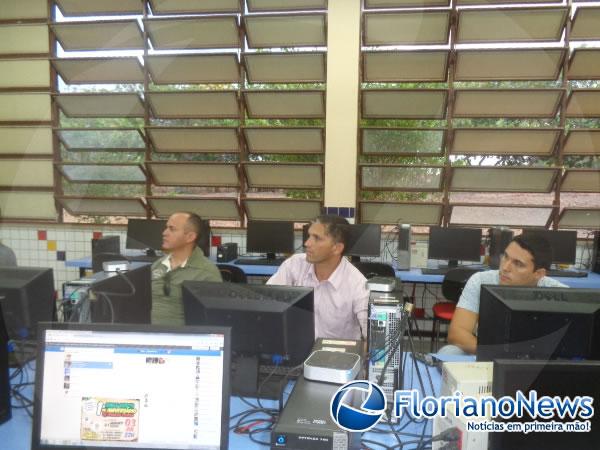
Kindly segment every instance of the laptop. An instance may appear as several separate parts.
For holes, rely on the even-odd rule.
[[[144,325],[42,323],[39,328],[32,442],[32,450],[91,448],[132,449],[226,449],[228,445],[231,341],[230,327],[168,327]]]

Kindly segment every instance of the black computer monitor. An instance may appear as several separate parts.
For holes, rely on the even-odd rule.
[[[380,257],[381,233],[381,226],[377,224],[353,224],[349,226],[349,231],[348,242],[344,254],[354,257],[359,257],[363,256],[368,257]]]
[[[137,449],[228,449],[230,392],[229,383],[230,361],[230,329],[221,327],[174,327],[129,325],[44,323],[40,327],[36,373],[32,443],[32,450],[100,448]]]
[[[482,230],[473,228],[461,228],[455,227],[449,228],[448,227],[430,227],[428,251],[428,259],[448,260],[448,267],[458,267],[458,261],[479,261],[481,253]]]
[[[127,231],[126,248],[129,249],[139,249],[148,250],[149,254],[162,248],[162,234],[166,226],[167,220],[145,219],[128,219]]]
[[[251,252],[266,253],[268,259],[275,259],[275,253],[294,253],[294,223],[285,221],[248,221],[246,251]]]
[[[101,271],[103,262],[113,260],[121,260],[123,259],[120,253],[120,236],[104,236],[98,239],[92,239],[91,243],[92,251],[92,271],[95,273]]]
[[[0,267],[0,301],[8,334],[11,339],[34,339],[36,335],[36,327],[39,321],[49,321],[54,319],[56,314],[55,289],[52,269],[48,268],[20,267]]]
[[[581,359],[600,360],[600,289],[576,289],[552,287],[524,287],[483,285],[481,289],[478,333],[477,361],[490,361],[497,358],[534,359],[577,358]]]
[[[285,366],[295,366],[302,363],[311,351],[314,341],[313,288],[196,281],[184,281],[182,290],[185,320],[186,325],[232,326],[232,348],[238,364],[242,361],[253,361],[254,373],[250,370],[242,374],[247,384],[243,386],[234,385],[236,392],[247,394],[257,394],[258,382],[258,363],[273,364],[281,359]]]
[[[520,389],[527,398],[530,391],[535,390],[539,399],[544,396],[553,398],[558,396],[561,400],[565,397],[589,396],[594,399],[593,404],[596,408],[600,398],[600,361],[544,361],[498,360],[494,362],[492,395],[497,399],[507,396],[514,398]],[[600,414],[595,414],[588,419],[555,416],[549,419],[544,419],[538,416],[532,418],[524,407],[522,417],[515,416],[505,420],[509,422],[533,423],[552,422],[573,422],[577,420],[581,422],[590,421],[591,429],[586,432],[489,432],[488,450],[521,450],[542,449],[546,450],[587,449],[597,448],[600,441]]]
[[[532,229],[523,230],[523,236],[538,235],[544,237],[550,244],[553,254],[552,263],[559,264],[575,264],[576,260],[577,231],[574,230],[564,231],[544,230]]]
[[[129,270],[121,273],[111,272],[100,272],[94,275],[95,280],[90,287],[96,299],[91,302],[91,321],[96,322],[108,322],[139,324],[149,324],[151,320],[152,297],[151,286],[151,267],[150,263],[131,262]]]

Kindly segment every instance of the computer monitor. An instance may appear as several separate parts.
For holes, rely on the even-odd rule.
[[[354,257],[359,257],[363,256],[368,257],[380,257],[381,233],[381,226],[377,224],[353,224],[349,226],[349,231],[348,242],[344,254]]]
[[[34,339],[36,335],[36,327],[39,321],[49,321],[55,319],[56,310],[54,281],[52,268],[20,267],[0,267],[0,301],[8,334],[11,339]]]
[[[273,364],[281,357],[283,365],[294,366],[302,363],[311,351],[314,341],[313,289],[304,287],[207,282],[203,281],[184,281],[182,290],[185,320],[186,325],[232,326],[232,350],[238,362],[244,357],[249,357],[254,363],[254,367],[257,372],[259,363]],[[244,373],[247,382],[245,386],[233,386],[236,392],[242,392],[246,394],[256,394],[258,385],[258,372],[254,373]]]
[[[228,447],[229,413],[230,329],[220,327],[172,327],[95,324],[44,323],[40,328],[36,369],[35,399],[32,440],[32,450],[99,448],[140,449],[224,449]]]
[[[538,235],[544,237],[550,244],[553,254],[552,263],[559,264],[575,264],[576,260],[577,231],[573,230],[565,231],[543,230],[533,229],[527,229],[522,231],[524,236]]]
[[[428,251],[428,259],[448,260],[448,267],[458,267],[458,261],[480,261],[481,249],[482,233],[481,229],[469,228],[461,228],[455,227],[449,228],[448,227],[430,227]]]
[[[275,259],[275,253],[294,253],[294,223],[285,221],[248,221],[246,251],[253,252],[266,253],[268,259]]]
[[[152,295],[151,288],[151,265],[148,263],[132,262],[129,270],[121,273],[111,272],[100,272],[94,275],[94,281],[89,288],[94,294],[95,299],[91,304],[91,322],[106,322],[147,324],[151,322]]]
[[[573,399],[578,396],[588,396],[594,399],[593,404],[596,408],[600,398],[600,361],[543,361],[497,360],[494,364],[492,394],[497,399],[507,396],[514,398],[519,389],[527,398],[530,391],[535,390],[539,399],[544,396],[564,398],[569,397]],[[581,422],[590,421],[591,429],[585,432],[489,432],[488,450],[521,450],[542,449],[546,450],[587,449],[597,448],[600,441],[600,414],[594,414],[591,418],[583,420],[578,417],[572,418],[567,415],[564,419],[557,416],[545,420],[539,416],[531,417],[524,407],[522,417],[515,416],[505,421],[545,424],[552,426],[549,422],[571,423],[577,420]]]
[[[102,270],[102,263],[106,261],[117,260],[122,260],[123,258],[120,254],[120,236],[104,236],[100,238],[91,240],[92,254],[92,271],[95,273]]]
[[[483,285],[481,289],[478,334],[477,361],[489,361],[499,358],[526,359],[554,359],[559,358],[600,360],[600,289],[576,289],[552,287],[524,287]]]
[[[147,250],[149,254],[153,254],[155,250],[160,250],[162,247],[162,234],[166,226],[167,220],[145,219],[128,219],[127,231],[126,248],[129,249],[138,249]]]

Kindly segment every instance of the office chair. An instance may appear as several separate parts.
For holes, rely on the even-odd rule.
[[[478,272],[478,269],[462,268],[456,268],[448,271],[445,276],[441,288],[443,296],[448,301],[439,302],[435,303],[432,308],[433,312],[432,334],[431,341],[431,352],[437,350],[439,339],[441,324],[444,323],[449,324],[452,319],[458,301],[461,295],[467,281],[474,273]]]
[[[359,262],[352,262],[353,265],[368,279],[372,278],[376,276],[389,277],[395,277],[395,271],[391,265],[383,263],[375,262]]]
[[[216,264],[216,265],[220,272],[224,282],[243,283],[247,283],[247,278],[245,272],[240,268],[236,266],[229,264]]]

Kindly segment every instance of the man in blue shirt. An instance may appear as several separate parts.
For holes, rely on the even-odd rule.
[[[500,269],[481,272],[476,273],[469,278],[459,300],[449,328],[448,341],[451,345],[443,347],[439,352],[446,354],[476,354],[477,340],[476,333],[479,315],[480,293],[482,284],[517,286],[560,287],[568,287],[563,284],[546,276],[546,272],[550,267],[552,259],[552,250],[548,241],[542,237],[532,235],[530,236],[518,236],[513,239],[505,250],[500,263]]]

